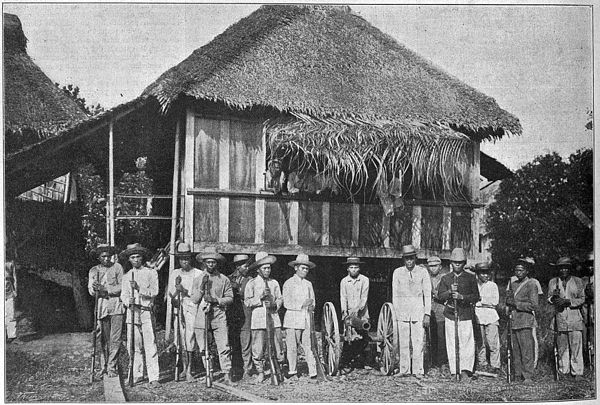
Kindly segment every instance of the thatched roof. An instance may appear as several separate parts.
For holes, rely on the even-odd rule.
[[[411,171],[413,186],[427,187],[445,198],[461,195],[466,176],[467,145],[474,141],[500,138],[507,134],[520,134],[521,127],[517,118],[500,108],[494,99],[461,82],[374,27],[345,7],[284,5],[267,5],[241,20],[162,75],[144,91],[142,97],[156,97],[165,110],[181,96],[224,103],[234,109],[265,107],[284,113],[267,122],[265,127],[271,150],[285,149],[313,160],[313,166],[341,183],[367,185],[369,171],[376,166],[379,194],[392,179]]]
[[[26,146],[56,135],[62,130],[86,119],[86,115],[81,108],[49,79],[27,54],[26,49],[27,40],[23,32],[20,20],[16,15],[4,13],[4,119],[5,125],[4,132],[7,151],[12,152],[17,151]]]
[[[271,5],[263,7],[230,27],[208,44],[196,50],[185,60],[162,75],[145,90],[143,94],[156,96],[162,104],[168,105],[181,94],[201,99],[219,100],[239,109],[259,105],[270,106],[284,112],[300,113],[319,118],[333,117],[366,120],[383,119],[398,122],[437,122],[486,132],[486,136],[502,136],[507,130],[518,134],[521,130],[518,119],[500,108],[494,99],[470,87],[435,66],[351,12],[348,7]]]

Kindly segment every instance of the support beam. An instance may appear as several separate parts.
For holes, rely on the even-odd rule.
[[[289,216],[290,234],[291,232],[289,243],[292,245],[298,245],[299,223],[299,201],[291,201],[289,211]]]
[[[265,199],[256,199],[255,202],[255,243],[259,244],[264,243],[264,235],[265,221],[264,223],[265,215]]]
[[[385,216],[385,211],[382,216],[382,227],[381,238],[383,242],[383,247],[385,248],[389,248],[390,246],[390,217],[386,215]]]
[[[172,276],[175,266],[175,258],[176,248],[175,243],[176,239],[177,213],[179,190],[179,172],[180,150],[180,120],[178,119],[176,123],[174,149],[174,159],[172,183],[172,207],[171,220],[170,241],[169,274],[168,281],[172,281]],[[164,295],[167,302],[167,306],[165,326],[165,336],[168,340],[171,330],[171,300],[167,298],[167,294]],[[169,291],[170,285],[167,285],[167,291]]]
[[[352,204],[352,236],[351,245],[355,247],[359,246],[360,224],[360,208],[359,204]]]
[[[261,139],[261,146],[258,152],[256,162],[256,173],[255,177],[256,181],[255,188],[256,192],[259,192],[260,190],[265,188],[266,157],[266,135],[262,125],[258,126],[261,133],[260,135]]]
[[[115,225],[114,202],[114,120],[111,120],[109,124],[109,216],[109,220],[110,238],[108,242],[110,246],[115,246]]]
[[[330,203],[326,201],[322,205],[322,237],[321,242],[322,246],[329,246],[330,242]]]
[[[443,207],[443,213],[442,236],[442,250],[451,250],[451,229],[452,211],[452,207]]]
[[[476,261],[480,261],[479,242],[479,232],[480,226],[481,208],[474,208],[471,213],[471,227],[472,231],[471,250],[471,257]]]
[[[413,206],[412,225],[412,243],[415,249],[420,249],[421,245],[421,241],[422,219],[422,211],[421,206]]]
[[[230,120],[221,120],[220,123],[219,155],[219,188],[223,190],[230,190]]]
[[[222,243],[227,243],[229,234],[229,197],[221,197],[219,200],[219,224],[218,241]]]
[[[186,113],[185,150],[184,165],[184,174],[183,185],[185,210],[184,223],[184,238],[191,246],[194,242],[194,236],[193,232],[194,228],[194,196],[187,193],[187,190],[194,189],[194,161],[195,131],[194,125],[195,123],[195,117],[192,110],[188,109]]]

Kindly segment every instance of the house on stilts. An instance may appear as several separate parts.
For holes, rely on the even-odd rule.
[[[266,5],[227,29],[149,85],[139,98],[96,117],[93,123],[65,134],[75,146],[82,138],[113,139],[116,163],[133,147],[144,148],[159,192],[174,195],[171,214],[180,225],[171,237],[191,244],[195,253],[211,249],[227,254],[266,252],[289,257],[301,252],[314,256],[321,269],[313,278],[332,278],[315,289],[335,301],[337,286],[345,270],[338,264],[332,277],[326,270],[345,256],[361,256],[370,264],[382,259],[399,259],[401,245],[411,243],[424,253],[446,257],[453,247],[464,247],[471,261],[479,259],[481,143],[521,134],[520,120],[499,107],[495,100],[458,80],[377,29],[347,7],[288,5]],[[286,171],[304,179],[312,176],[320,186],[297,193],[271,193],[266,186],[267,161],[278,158]]]

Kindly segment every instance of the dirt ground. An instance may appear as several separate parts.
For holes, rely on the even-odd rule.
[[[100,402],[104,401],[102,381],[97,379],[93,384],[89,383],[91,360],[90,354],[91,346],[90,334],[82,333],[69,333],[50,335],[32,340],[18,340],[5,346],[5,377],[6,381],[5,402]]]

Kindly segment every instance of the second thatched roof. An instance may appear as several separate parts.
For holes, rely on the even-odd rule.
[[[54,83],[32,60],[27,53],[26,48],[27,40],[24,34],[20,20],[16,15],[4,13],[3,27],[4,31],[4,119],[5,125],[4,129],[6,150],[10,153],[18,151],[27,146],[56,135],[61,131],[87,119],[87,116],[81,108],[59,88]]]

